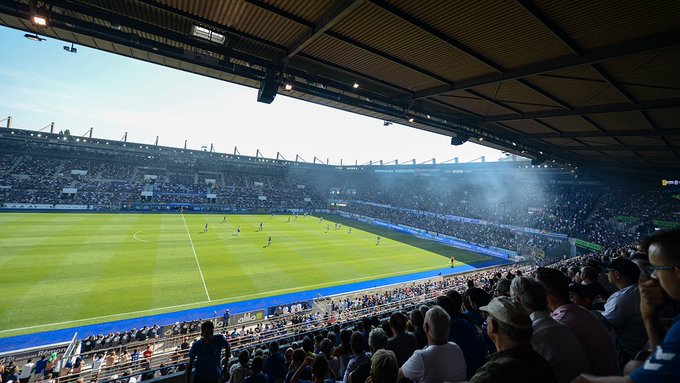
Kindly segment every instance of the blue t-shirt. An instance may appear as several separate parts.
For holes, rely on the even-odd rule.
[[[474,327],[468,323],[468,321],[461,317],[451,320],[450,325],[449,340],[457,344],[463,352],[466,364],[467,378],[470,380],[475,373],[485,362],[484,358],[485,354],[482,339],[478,336]]]
[[[221,368],[220,363],[221,359],[222,349],[229,349],[229,344],[224,335],[214,335],[210,344],[205,344],[202,339],[195,341],[191,347],[189,354],[189,359],[194,361],[195,368],[194,373],[194,377],[203,379],[218,378],[221,374]]]
[[[286,360],[284,356],[280,353],[276,352],[264,361],[264,365],[263,370],[268,377],[269,382],[273,383],[277,381],[283,381],[286,375],[287,371],[285,365]]]
[[[680,382],[680,315],[677,315],[672,326],[666,335],[661,345],[658,346],[644,364],[643,366],[633,372],[630,376],[631,380],[636,383],[661,382]]]
[[[41,359],[36,362],[35,368],[34,372],[36,375],[41,374],[44,372],[47,364],[47,360],[45,359]]]

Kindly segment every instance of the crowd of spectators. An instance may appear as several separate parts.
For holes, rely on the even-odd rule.
[[[8,164],[0,173],[0,202],[24,204],[72,204],[106,206],[114,209],[122,205],[140,202],[164,204],[169,203],[220,205],[234,210],[255,209],[280,209],[321,207],[321,200],[314,190],[300,189],[291,180],[279,175],[248,173],[249,174],[227,172],[200,174],[192,164],[172,163],[172,172],[158,163],[153,167],[132,165],[126,162],[117,162],[110,160],[78,160],[71,158],[54,158],[35,154],[16,156],[3,155],[3,161]],[[75,193],[64,192],[64,188],[75,189]],[[208,184],[207,179],[215,181]]]
[[[395,224],[400,224],[454,237],[469,243],[478,244],[484,246],[492,246],[513,251],[517,251],[526,246],[534,247],[543,250],[564,245],[566,240],[553,239],[538,234],[534,235],[489,224],[479,224],[450,220],[441,214],[433,215],[419,213],[391,208],[358,203],[353,203],[343,208],[344,211],[383,220]]]

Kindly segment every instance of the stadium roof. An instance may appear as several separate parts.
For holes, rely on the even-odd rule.
[[[600,1],[518,0],[514,1],[304,0],[123,0],[51,1],[0,0],[0,24],[90,47],[247,86],[259,87],[262,81],[276,82],[279,93],[393,122],[411,123],[414,127],[440,133],[525,156],[610,171],[677,170],[680,166],[680,9],[679,1]],[[46,18],[46,27],[34,21],[35,14]]]

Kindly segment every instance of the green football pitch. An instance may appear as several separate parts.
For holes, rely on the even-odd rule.
[[[469,264],[489,259],[484,256],[333,216],[320,222],[319,217],[310,216],[294,218],[287,215],[228,215],[224,224],[222,215],[197,214],[1,213],[0,221],[0,337],[109,321],[294,292],[400,275],[446,267],[450,256],[455,254],[457,262]],[[342,229],[335,230],[335,222],[343,223]],[[383,236],[380,244],[376,246],[376,235]],[[266,246],[270,235],[272,246]],[[262,221],[263,231],[257,231]]]

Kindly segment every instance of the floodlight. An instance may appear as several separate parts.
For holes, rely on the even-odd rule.
[[[483,141],[484,139],[485,138],[481,137],[480,136],[479,141]]]
[[[75,48],[73,42],[70,47],[66,45],[64,46],[63,47],[64,50],[71,53],[77,53],[77,48]]]
[[[355,82],[353,85],[353,88],[356,89],[359,87],[359,84]]]
[[[291,91],[292,89],[292,85],[290,84],[285,84],[284,89],[287,91]]]
[[[47,26],[47,20],[45,17],[37,15],[34,15],[32,19],[33,24],[44,27]]]
[[[414,118],[412,117],[411,116],[408,120],[409,123],[413,123],[414,122]]]
[[[30,40],[40,42],[45,41],[46,39],[41,37],[36,34],[25,34],[24,37]]]

